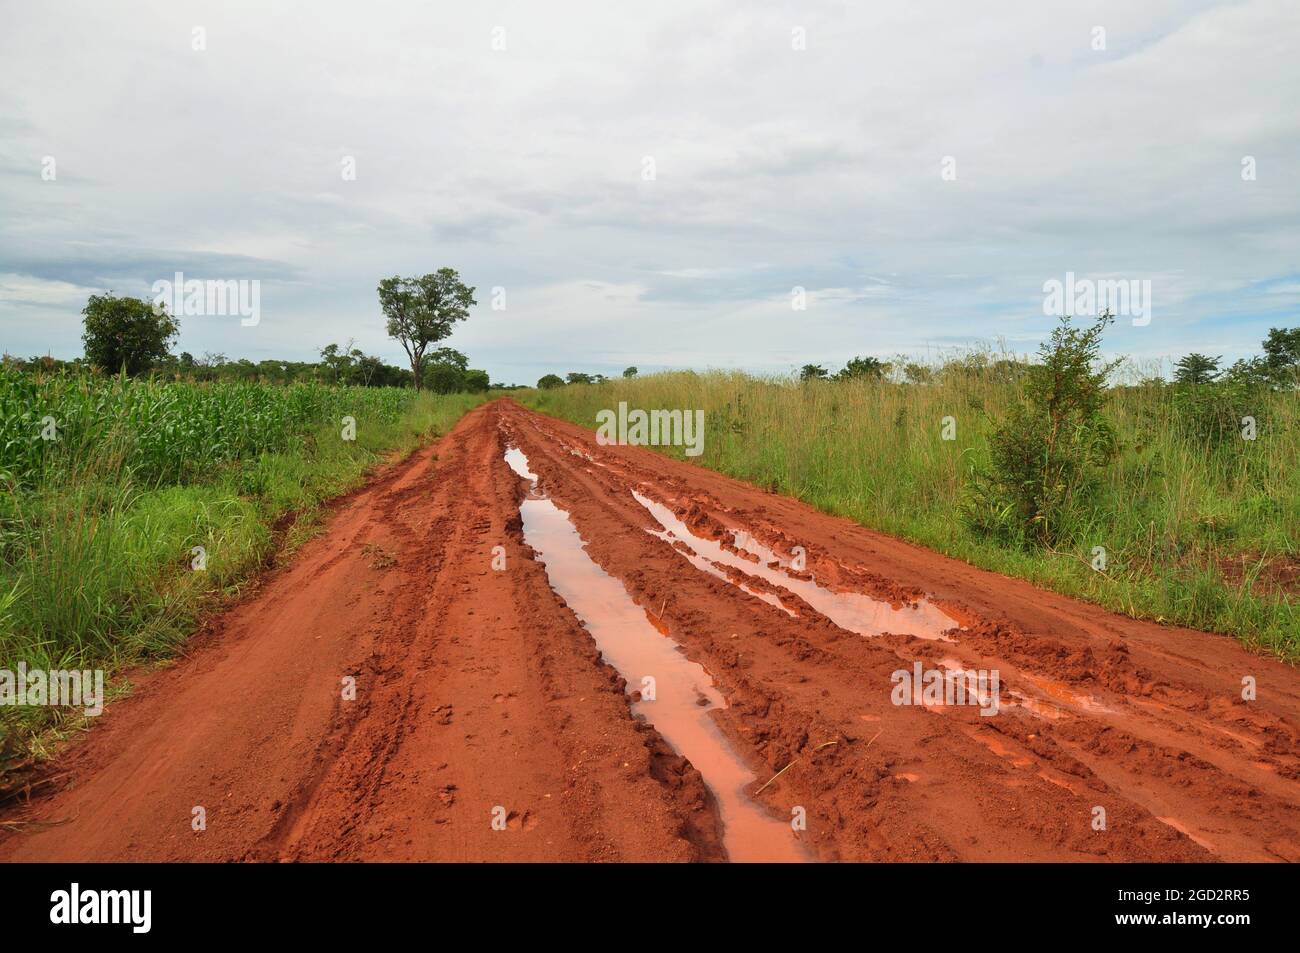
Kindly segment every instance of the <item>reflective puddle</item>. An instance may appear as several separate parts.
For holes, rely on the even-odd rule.
[[[1051,680],[1039,675],[1021,671],[1020,677],[1032,685],[1048,698],[1057,703],[1093,714],[1114,714],[1114,710],[1101,703],[1094,696],[1077,693],[1063,683]]]
[[[715,562],[735,568],[792,592],[844,630],[867,636],[889,633],[943,641],[953,641],[942,632],[959,626],[959,622],[923,599],[915,606],[894,607],[887,602],[860,593],[835,591],[819,585],[815,580],[800,579],[768,563],[785,563],[773,552],[743,536],[737,539],[744,549],[759,557],[759,562],[753,562],[723,547],[718,541],[697,535],[666,506],[633,490],[632,495],[664,528],[650,533],[672,544],[679,541],[689,549],[692,563],[732,581],[708,563]],[[742,590],[770,602],[778,602],[769,594],[760,594],[741,585]]]
[[[533,483],[535,488],[538,477],[529,470],[529,463],[525,454],[517,448],[510,447],[505,450],[504,459],[514,472]]]
[[[621,583],[598,566],[586,553],[582,540],[566,513],[536,491],[537,474],[531,473],[526,455],[516,448],[508,448],[504,458],[513,471],[534,483],[534,490],[520,505],[525,541],[538,553],[551,585],[590,632],[605,659],[626,679],[630,690],[641,690],[644,699],[631,704],[634,712],[645,717],[677,752],[688,759],[701,774],[717,800],[724,827],[724,845],[732,862],[770,861],[797,862],[808,860],[788,824],[772,818],[744,792],[756,778],[734,752],[707,712],[727,705],[705,669],[685,657],[674,642],[657,629],[649,612],[636,604]]]
[[[724,572],[708,559],[684,545],[673,548],[698,569],[736,586],[746,593],[767,603],[793,617],[798,617],[797,613],[782,603],[775,594],[753,588],[741,582]],[[651,531],[652,534],[672,545],[676,538],[669,532],[657,532]]]

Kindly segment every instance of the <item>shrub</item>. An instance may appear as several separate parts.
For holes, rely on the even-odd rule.
[[[1240,437],[1244,417],[1253,417],[1258,430],[1267,402],[1268,383],[1257,362],[1238,361],[1220,380],[1203,383],[1183,383],[1176,385],[1173,397],[1176,426],[1185,436],[1212,446],[1217,446]]]
[[[990,435],[988,464],[972,468],[963,504],[963,518],[971,529],[981,534],[1051,546],[1060,536],[1066,515],[1080,496],[1087,494],[1095,483],[1095,470],[1113,458],[1117,447],[1114,427],[1101,411],[1106,401],[1105,380],[1120,362],[1099,364],[1100,337],[1114,317],[1107,311],[1089,328],[1075,328],[1068,316],[1053,330],[1050,340],[1040,347],[1041,363],[1025,366],[1024,401],[1012,408]]]

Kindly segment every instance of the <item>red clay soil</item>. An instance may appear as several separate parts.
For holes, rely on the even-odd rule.
[[[1222,636],[1139,622],[926,551],[719,475],[639,448],[597,446],[592,433],[499,400],[474,410],[432,448],[392,468],[339,506],[325,532],[191,643],[187,656],[117,703],[54,766],[64,785],[0,816],[18,825],[0,841],[0,860],[719,860],[727,856],[716,802],[699,773],[629,709],[627,687],[547,580],[546,570],[523,539],[518,506],[528,486],[503,461],[506,446],[520,447],[548,497],[569,514],[590,555],[714,681],[729,707],[708,713],[756,775],[757,800],[777,819],[807,813],[801,842],[816,860],[1300,861],[1300,673]],[[737,530],[783,557],[803,546],[810,578],[836,591],[864,593],[898,607],[923,597],[955,619],[943,642],[902,633],[866,637],[840,627],[795,593],[729,565],[707,573],[670,541],[633,491],[670,509],[696,535],[731,545]],[[1002,710],[988,718],[971,706],[894,705],[891,673],[917,663],[1000,672]],[[1258,700],[1241,699],[1244,676],[1256,681]],[[193,808],[206,808],[206,831],[192,830]],[[356,701],[342,699],[346,676],[355,677]],[[496,546],[504,547],[505,571],[491,568]]]

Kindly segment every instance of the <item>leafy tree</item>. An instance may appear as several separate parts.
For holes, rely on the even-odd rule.
[[[278,383],[286,383],[289,379],[288,369],[285,362],[271,359],[267,359],[257,362],[257,373],[260,380]]]
[[[365,386],[380,387],[403,387],[412,385],[411,374],[410,370],[385,363],[377,357],[367,356],[359,362],[359,371],[362,375]]]
[[[990,466],[973,469],[963,504],[963,518],[976,531],[1050,546],[1061,537],[1065,515],[1077,497],[1092,490],[1097,469],[1109,462],[1117,451],[1114,427],[1102,412],[1106,401],[1105,380],[1122,361],[1099,362],[1101,336],[1114,317],[1106,311],[1088,328],[1075,328],[1065,316],[1040,348],[1041,362],[1027,366],[1024,397],[995,429],[990,439]]]
[[[193,371],[194,380],[205,381],[213,381],[217,379],[221,371],[226,365],[226,356],[219,352],[204,352],[201,358],[196,359]]]
[[[449,347],[440,347],[426,356],[430,362],[443,363],[453,365],[463,372],[468,369],[468,359],[465,354]]]
[[[1294,384],[1300,375],[1300,327],[1287,330],[1272,328],[1263,343],[1266,364],[1274,377]]]
[[[257,369],[255,364],[250,359],[242,358],[231,364],[231,369],[236,380],[244,382],[254,382],[257,378]]]
[[[475,305],[474,288],[463,284],[454,269],[444,267],[434,273],[415,278],[403,278],[396,276],[382,280],[378,287],[380,304],[387,318],[387,333],[401,343],[409,358],[416,389],[420,388],[423,376],[424,356],[428,346],[449,336],[456,322],[466,320],[469,307]]]
[[[425,383],[428,388],[439,394],[466,392],[476,393],[487,391],[491,387],[489,375],[485,370],[468,368],[467,358],[461,353],[449,348],[441,348],[430,354],[425,373]]]
[[[1219,364],[1221,357],[1212,358],[1198,353],[1191,353],[1179,360],[1175,366],[1175,379],[1179,384],[1194,385],[1209,383],[1219,376]]]
[[[342,348],[336,344],[330,344],[320,350],[321,362],[330,376],[331,383],[351,383],[354,374],[356,363],[364,356],[362,351],[354,347],[354,339],[350,339]]]
[[[564,379],[553,373],[549,373],[538,380],[537,387],[540,389],[552,389],[563,386],[565,383]]]
[[[566,382],[569,384],[589,384],[594,383],[592,375],[581,372],[569,372],[566,376]]]
[[[633,378],[637,376],[639,370],[634,366],[628,366],[622,373],[623,378]]]
[[[1273,365],[1269,365],[1267,358],[1254,357],[1247,359],[1238,359],[1223,375],[1223,380],[1234,381],[1247,385],[1265,388],[1277,382],[1277,373]]]
[[[460,392],[465,390],[465,372],[453,364],[442,362],[427,364],[424,370],[424,386],[434,393],[442,395]]]
[[[177,320],[160,307],[156,313],[152,302],[142,299],[115,296],[110,292],[103,295],[91,295],[82,313],[84,317],[83,339],[86,357],[93,364],[113,374],[124,370],[128,376],[136,376],[168,356],[170,344],[180,331]]]
[[[800,374],[800,380],[805,381],[816,379],[825,379],[829,376],[826,368],[819,365],[807,364],[802,367]]]
[[[351,378],[352,382],[364,386],[383,386],[376,384],[377,379],[383,377],[385,365],[381,359],[375,356],[365,355],[358,351],[358,356],[352,371]]]
[[[843,369],[835,375],[835,380],[848,380],[858,378],[866,378],[881,379],[886,371],[887,365],[878,359],[869,356],[867,357],[856,357],[850,360]]]

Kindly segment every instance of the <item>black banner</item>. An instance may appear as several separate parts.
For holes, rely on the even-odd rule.
[[[552,930],[558,917],[588,936],[634,936],[682,906],[681,915],[745,933],[753,930],[756,916],[774,928],[822,923],[829,929],[852,930],[862,937],[973,938],[988,930],[994,935],[1023,934],[1024,928],[1053,930],[1045,936],[1169,936],[1181,941],[1195,932],[1227,941],[1261,927],[1284,928],[1294,893],[1294,872],[1282,865],[812,865],[620,866],[536,865],[0,865],[0,883],[10,924],[20,937],[38,933],[78,941],[114,938],[120,941],[270,937],[333,940],[355,934],[462,925],[504,930]],[[591,933],[592,926],[620,931]]]

